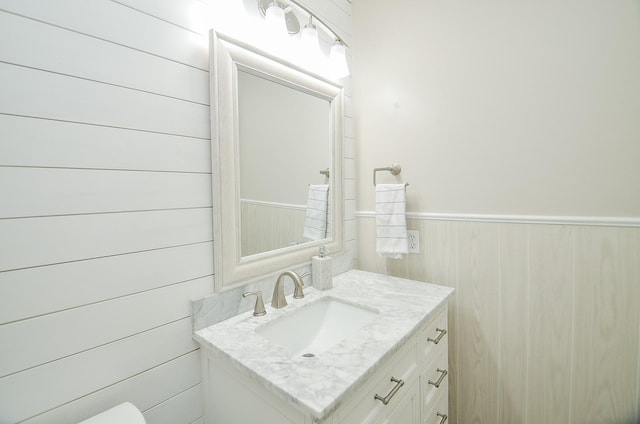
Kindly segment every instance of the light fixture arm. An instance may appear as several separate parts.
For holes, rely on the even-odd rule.
[[[287,6],[301,10],[305,14],[309,16],[309,24],[312,25],[312,20],[315,21],[315,25],[320,24],[324,32],[327,33],[346,47],[350,47],[347,43],[321,19],[312,12],[306,7],[293,0],[257,0],[258,5],[258,9],[263,16],[267,7],[272,4],[275,3],[279,5],[283,4]]]

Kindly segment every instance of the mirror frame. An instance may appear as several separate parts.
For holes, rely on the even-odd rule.
[[[332,256],[343,251],[343,204],[343,113],[344,91],[343,87],[320,76],[312,74],[292,64],[211,29],[210,34],[210,61],[211,139],[214,261],[214,291],[219,292],[239,286],[254,278],[309,262],[312,256],[317,254],[319,246],[325,245]],[[241,256],[240,234],[239,133],[237,83],[239,69],[301,91],[326,99],[330,102],[330,114],[332,129],[332,159],[330,201],[332,208],[329,215],[331,232],[330,237],[244,257]]]

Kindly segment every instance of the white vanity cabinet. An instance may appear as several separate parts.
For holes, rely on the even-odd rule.
[[[203,399],[206,424],[246,424],[255,422],[281,424],[445,424],[448,418],[448,347],[447,304],[453,288],[357,270],[351,270],[333,278],[333,288],[322,291],[310,287],[306,289],[304,298],[291,300],[286,308],[277,309],[267,306],[266,316],[253,316],[251,310],[193,332],[194,337],[202,347]],[[314,315],[312,311],[335,314],[341,318],[322,332],[315,329],[318,322],[324,322],[326,315]],[[283,344],[265,335],[264,330],[278,328],[277,334],[285,335]],[[350,332],[345,330],[365,313],[368,321]],[[274,327],[283,323],[297,323],[295,327]],[[345,334],[337,341],[327,334]],[[328,305],[332,305],[338,309],[321,309]],[[295,343],[304,343],[301,351]]]
[[[232,365],[229,359],[209,349],[203,349],[203,359],[206,423],[241,424],[255,422],[270,424],[311,424],[315,423],[342,424],[366,423],[371,424],[445,424],[448,414],[448,344],[447,307],[445,303],[428,322],[420,327],[400,348],[383,361],[376,371],[354,389],[340,397],[339,406],[326,417],[315,419],[295,406],[295,402],[287,401],[271,392],[262,382],[248,376]]]
[[[448,420],[448,344],[447,309],[446,304],[430,321],[419,329],[416,336],[412,337],[403,347],[388,360],[388,364],[380,370],[352,395],[346,401],[334,414],[332,424],[373,423],[401,424],[444,423]],[[387,397],[389,403],[385,404],[376,395],[382,398]],[[400,388],[399,381],[404,383]]]

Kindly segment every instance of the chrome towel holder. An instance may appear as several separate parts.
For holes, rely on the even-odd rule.
[[[388,171],[393,175],[399,175],[401,172],[401,167],[400,165],[396,163],[392,163],[391,166],[387,167],[374,168],[373,173],[373,185],[376,186],[376,173],[379,171]],[[406,186],[410,185],[407,183],[405,183],[405,187]]]

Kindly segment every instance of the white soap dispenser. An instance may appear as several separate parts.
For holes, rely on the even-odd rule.
[[[326,246],[320,246],[318,256],[313,256],[312,259],[311,269],[313,286],[319,290],[325,290],[333,288],[332,278],[333,280],[331,257],[326,256]]]

